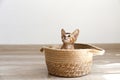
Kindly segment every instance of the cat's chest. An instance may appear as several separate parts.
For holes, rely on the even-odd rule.
[[[64,47],[67,49],[74,49],[74,45],[65,45]]]

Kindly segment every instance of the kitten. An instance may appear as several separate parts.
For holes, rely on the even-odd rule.
[[[63,44],[61,48],[62,49],[74,49],[74,42],[76,41],[79,34],[79,29],[77,29],[72,33],[66,33],[64,29],[61,29],[61,37]]]

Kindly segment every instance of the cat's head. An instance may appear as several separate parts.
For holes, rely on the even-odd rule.
[[[61,29],[61,38],[63,43],[70,43],[70,44],[75,42],[76,41],[79,34],[79,29],[76,29],[74,32],[70,33],[66,33],[64,29]]]

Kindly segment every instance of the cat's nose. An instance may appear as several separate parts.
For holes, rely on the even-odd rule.
[[[63,38],[66,40],[69,38],[65,37]]]

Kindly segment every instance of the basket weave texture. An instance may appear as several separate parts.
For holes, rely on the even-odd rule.
[[[44,48],[45,54],[46,63],[49,74],[57,76],[68,77],[76,77],[86,75],[90,73],[93,60],[93,53],[89,52],[90,51],[93,49],[95,50],[95,49],[99,50],[99,49],[89,46],[85,45],[77,44],[75,46],[75,50],[69,50],[52,48]]]

